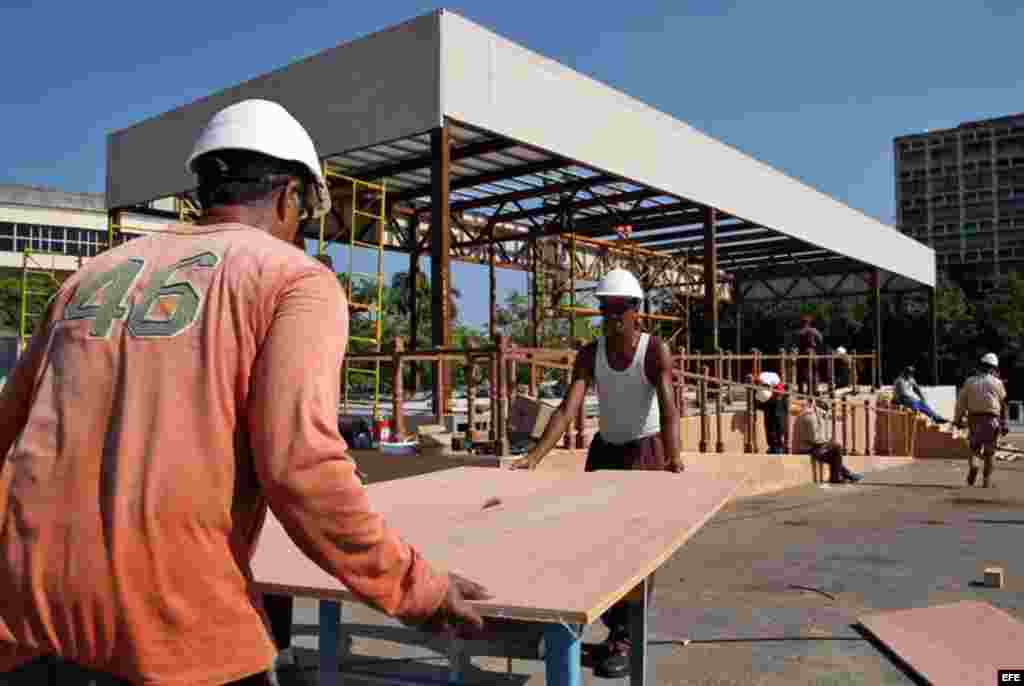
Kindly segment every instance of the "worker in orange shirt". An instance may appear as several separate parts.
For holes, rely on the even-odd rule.
[[[483,627],[481,618],[468,601],[487,597],[481,586],[434,569],[374,512],[337,428],[338,380],[347,342],[347,302],[333,272],[301,251],[300,221],[319,218],[330,209],[330,196],[311,138],[280,104],[248,99],[215,113],[186,162],[196,175],[203,214],[197,225],[175,225],[99,254],[66,281],[49,304],[44,320],[0,396],[0,457],[4,459],[0,489],[0,684],[13,686],[111,684],[215,686],[268,684],[275,652],[252,589],[251,556],[269,506],[299,548],[365,602],[404,622],[433,631],[472,632]]]

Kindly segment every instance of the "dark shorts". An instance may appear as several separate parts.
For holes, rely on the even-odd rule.
[[[599,433],[594,436],[589,448],[585,468],[587,472],[606,469],[621,470],[639,469],[643,470],[662,471],[668,468],[662,438],[660,433],[635,440],[625,444],[614,444],[606,442]]]
[[[998,417],[978,414],[968,416],[969,444],[972,451],[978,452],[984,449],[994,451],[1000,432],[1000,421]]]

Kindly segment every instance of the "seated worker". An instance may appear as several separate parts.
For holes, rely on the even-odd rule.
[[[781,382],[781,378],[775,372],[762,372],[758,378],[759,389],[755,392],[754,407],[764,413],[765,431],[768,448],[768,454],[785,454],[785,431],[789,405],[784,386]]]
[[[898,406],[905,407],[924,414],[938,424],[945,424],[948,420],[940,416],[928,405],[918,384],[915,379],[915,367],[907,366],[894,382],[894,403]]]
[[[794,451],[799,454],[807,454],[817,461],[830,464],[829,484],[860,481],[862,476],[848,470],[842,463],[843,448],[832,439],[827,401],[817,400],[812,403],[806,401],[794,428]]]
[[[991,488],[991,476],[994,466],[993,461],[999,436],[1008,434],[1008,410],[1005,387],[996,374],[998,367],[998,359],[994,353],[988,353],[981,358],[977,373],[967,379],[959,393],[954,418],[954,425],[958,428],[964,428],[963,418],[967,415],[971,454],[969,461],[968,485],[974,485],[978,471],[978,458],[982,457],[984,461],[983,487]]]

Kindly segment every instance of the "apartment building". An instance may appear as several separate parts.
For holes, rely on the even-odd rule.
[[[969,294],[980,295],[1002,286],[1009,271],[1024,271],[1024,117],[1024,113],[992,119],[962,123],[955,128],[906,135],[895,138],[895,192],[898,229],[935,249],[938,271],[960,283]]]

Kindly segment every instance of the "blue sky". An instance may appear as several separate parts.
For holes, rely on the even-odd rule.
[[[892,138],[905,133],[954,126],[963,121],[1024,111],[1023,3],[1012,0],[811,2],[803,0],[695,2],[646,0],[602,4],[578,2],[467,2],[446,6],[515,41],[638,98],[886,223],[894,222]],[[322,50],[432,10],[436,5],[410,1],[251,3],[178,1],[174,3],[118,2],[75,3],[6,1],[0,7],[0,23],[7,29],[0,45],[0,61],[5,67],[0,99],[0,148],[4,159],[0,181],[96,192],[103,191],[105,134]],[[453,281],[463,287],[465,319],[472,323],[486,322],[487,300],[483,269],[453,264]],[[499,288],[526,288],[523,274],[502,271]],[[387,269],[404,268],[408,260],[390,258]]]

